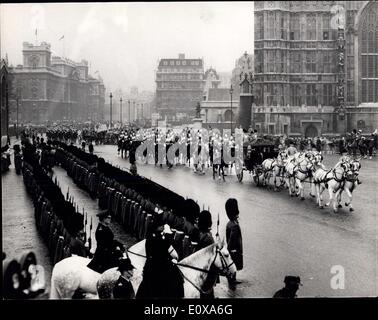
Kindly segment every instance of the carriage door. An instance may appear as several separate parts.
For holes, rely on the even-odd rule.
[[[318,135],[318,131],[316,127],[312,124],[308,126],[305,131],[305,137],[310,138],[317,137]]]

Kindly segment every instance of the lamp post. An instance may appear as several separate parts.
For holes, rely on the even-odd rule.
[[[233,130],[232,125],[233,118],[232,105],[232,98],[233,90],[232,83],[230,89],[229,93],[230,91],[231,103],[231,136],[232,134],[232,128]]]
[[[120,117],[121,129],[122,127],[122,96],[120,99]]]
[[[136,102],[134,100],[133,103],[134,109],[133,107],[134,111],[134,122],[136,119],[136,105],[135,107]]]
[[[17,101],[16,116],[16,137],[18,140],[19,123],[19,101],[21,98],[21,88],[18,88],[17,90],[16,103]]]
[[[131,124],[130,113],[130,100],[128,100],[128,116],[129,126]]]
[[[110,100],[110,123],[109,128],[111,128],[112,124],[112,100],[113,96],[111,92],[110,91],[110,96],[109,94]]]

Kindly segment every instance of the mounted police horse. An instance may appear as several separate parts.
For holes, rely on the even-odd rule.
[[[224,246],[224,242],[218,239],[215,243],[194,253],[181,261],[176,263],[184,280],[184,290],[185,298],[200,298],[200,294],[210,291],[216,283],[219,274],[231,279],[236,274],[236,268],[227,249]],[[135,290],[137,290],[142,280],[141,274],[143,269],[146,255],[145,250],[145,239],[132,247],[128,251],[129,257],[136,269],[131,280]],[[120,275],[115,267],[104,272],[101,276],[97,284],[98,294],[101,299],[107,299],[112,298],[112,293],[114,286]],[[206,290],[204,287],[206,282]]]

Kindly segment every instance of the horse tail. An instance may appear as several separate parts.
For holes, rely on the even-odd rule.
[[[55,279],[54,274],[51,279],[51,285],[49,299],[61,299],[61,296],[55,285]]]

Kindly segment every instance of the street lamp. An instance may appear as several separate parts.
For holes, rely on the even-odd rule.
[[[134,109],[133,107],[134,111],[134,122],[136,119],[136,105],[135,107],[136,102],[134,101],[133,100]]]
[[[111,128],[112,124],[112,100],[113,96],[111,92],[110,91],[110,96],[109,94],[110,100],[110,123],[109,128]]]
[[[120,99],[120,117],[121,129],[122,127],[122,96]]]
[[[232,134],[232,123],[233,119],[232,104],[232,98],[233,90],[232,83],[230,89],[229,93],[230,91],[231,103],[231,136]]]
[[[17,88],[17,92],[16,99],[17,103],[16,114],[16,137],[18,140],[19,123],[19,101],[21,98],[21,88]]]
[[[130,100],[128,100],[128,114],[129,126],[131,124],[130,117]]]

